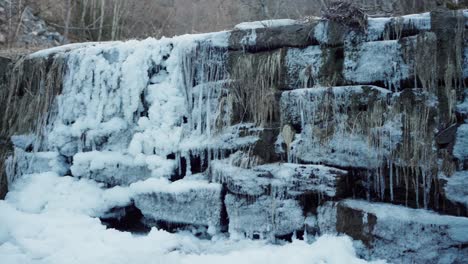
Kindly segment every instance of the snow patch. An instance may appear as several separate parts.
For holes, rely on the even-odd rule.
[[[288,19],[277,19],[275,20],[265,20],[261,21],[245,22],[235,25],[235,29],[244,30],[249,30],[263,28],[281,27],[284,26],[294,25],[300,23],[296,20]]]

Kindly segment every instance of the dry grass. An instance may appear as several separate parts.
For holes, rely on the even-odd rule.
[[[242,54],[232,57],[231,62],[231,70],[230,68],[231,77],[234,81],[231,87],[233,105],[238,106],[237,113],[238,111],[240,121],[244,121],[253,122],[260,126],[266,126],[279,119],[279,103],[275,97],[281,83],[282,74],[282,66],[284,63],[284,50],[278,50],[270,53]]]
[[[9,141],[10,137],[15,134],[27,134],[32,133],[36,134],[38,139],[42,139],[43,129],[47,124],[55,96],[60,93],[62,86],[62,82],[65,66],[63,58],[57,57],[53,59],[45,58],[26,59],[26,56],[18,54],[23,54],[24,50],[9,50],[2,53],[12,57],[15,63],[7,73],[8,83],[2,85],[0,91],[0,121],[1,125],[0,138],[3,142],[0,142],[0,171],[2,172],[0,176],[0,198],[6,191],[7,184],[5,174],[5,160],[12,152],[12,147]],[[38,140],[35,145],[35,150],[39,150],[42,140]]]

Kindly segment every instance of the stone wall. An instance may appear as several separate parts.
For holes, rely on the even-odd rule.
[[[2,98],[3,136],[12,138],[15,147],[9,179],[29,173],[48,171],[95,180],[108,187],[117,185],[141,190],[130,201],[141,212],[150,226],[203,226],[208,233],[221,232],[252,238],[289,239],[295,234],[301,236],[330,233],[345,233],[364,244],[362,254],[430,264],[452,256],[455,263],[467,255],[468,237],[461,232],[468,227],[467,178],[467,122],[468,118],[466,30],[467,11],[439,11],[423,14],[388,18],[369,18],[362,24],[352,26],[337,21],[314,18],[298,21],[284,20],[243,24],[226,33],[215,33],[196,39],[151,40],[127,43],[87,44],[53,50],[18,61],[9,76],[11,85]],[[182,131],[174,144],[171,137],[153,139],[155,134],[163,137]],[[42,128],[48,128],[48,142],[42,145]],[[426,240],[408,244],[410,238],[422,239],[418,232],[422,232]],[[128,74],[143,77],[128,83]],[[52,123],[47,117],[56,110],[58,114]],[[93,127],[79,122],[97,120]],[[64,72],[67,79],[65,89],[61,89]],[[164,87],[164,94],[160,89],[155,97],[153,89]],[[61,93],[60,100],[55,104],[53,98]],[[429,250],[440,254],[426,254]],[[151,101],[151,96],[161,101]]]

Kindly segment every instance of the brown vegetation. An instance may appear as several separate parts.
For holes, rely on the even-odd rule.
[[[64,36],[63,42],[115,40],[137,38],[171,36],[189,33],[202,33],[232,28],[237,23],[248,21],[282,18],[300,18],[308,16],[319,16],[335,0],[12,0],[14,7],[11,13],[8,9],[3,19],[8,26],[8,33],[6,37],[12,42],[22,26],[21,15],[26,6],[31,6],[36,15],[44,19]],[[341,2],[351,3],[365,13],[371,16],[379,16],[398,15],[428,11],[440,7],[455,9],[468,7],[468,0],[416,0],[412,1],[402,0],[346,0]],[[4,4],[11,2],[4,0]]]

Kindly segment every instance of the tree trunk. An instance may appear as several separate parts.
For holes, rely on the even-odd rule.
[[[105,17],[105,0],[101,0],[101,12],[99,31],[98,37],[98,41],[101,41],[102,39],[103,30]]]
[[[65,10],[64,29],[64,41],[65,43],[69,43],[69,32],[71,16],[72,6],[72,0],[65,0]]]

